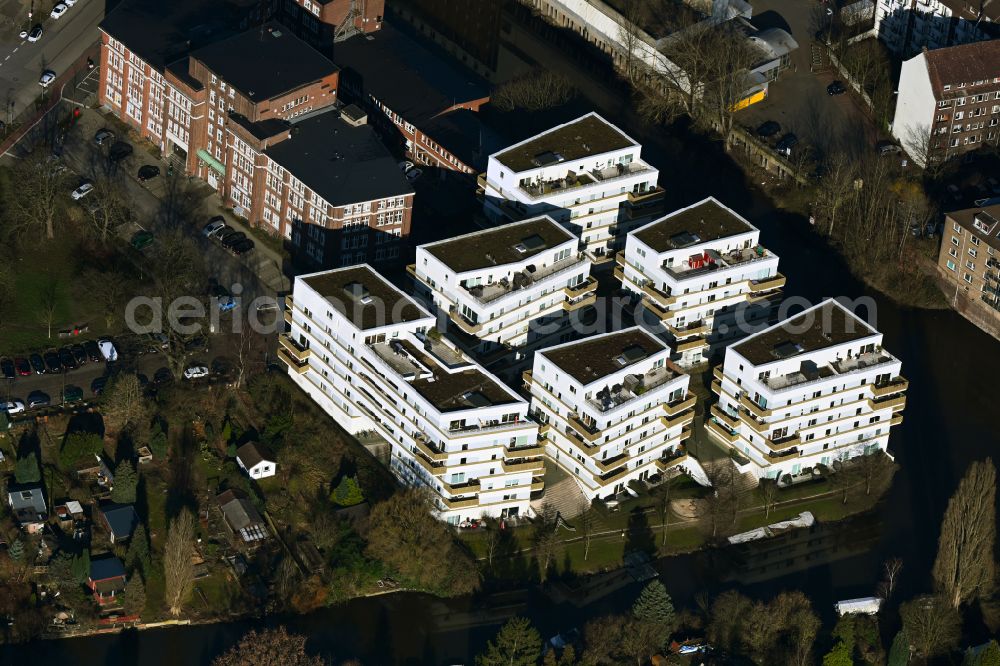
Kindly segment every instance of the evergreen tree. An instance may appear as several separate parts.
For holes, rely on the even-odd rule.
[[[364,499],[361,489],[354,477],[344,476],[332,493],[332,498],[335,503],[341,506],[347,507],[356,505],[361,503]]]
[[[74,587],[78,585],[78,579],[74,571],[73,566],[74,558],[72,554],[66,551],[60,551],[50,559],[48,567],[48,573],[51,580],[60,587]]]
[[[633,615],[637,620],[662,625],[666,634],[673,628],[675,620],[675,611],[671,598],[660,580],[654,578],[641,592],[631,610]]]
[[[537,666],[538,661],[541,656],[543,644],[539,633],[526,618],[514,617],[505,624],[499,631],[495,639],[490,641],[484,654],[477,656],[476,661],[477,666]]]
[[[123,609],[126,615],[137,615],[141,613],[145,607],[146,601],[146,595],[144,585],[140,577],[133,575],[128,579],[121,601]]]
[[[135,529],[129,542],[128,549],[126,556],[126,565],[129,570],[133,571],[138,568],[146,576],[150,570],[150,559],[149,544],[146,530],[144,525],[141,522]]]
[[[19,484],[37,483],[41,478],[41,473],[39,468],[37,459],[34,453],[29,453],[16,461],[15,468],[15,481]]]
[[[110,496],[112,501],[121,504],[133,504],[136,500],[136,491],[138,483],[138,476],[132,463],[126,460],[121,462],[116,468],[114,474],[114,484]]]
[[[910,651],[909,641],[904,631],[899,631],[895,636],[891,646],[888,658],[888,666],[905,666],[909,663]]]
[[[979,655],[979,659],[978,666],[1000,666],[1000,646],[996,639],[992,639]]]
[[[15,538],[10,544],[8,548],[8,554],[12,560],[18,563],[22,563],[25,557],[24,546],[20,538]]]
[[[163,430],[158,418],[154,423],[150,434],[149,443],[150,450],[156,458],[161,459],[166,457],[168,450],[168,442],[167,437]]]
[[[79,583],[85,584],[90,575],[90,553],[89,549],[84,549],[80,554],[74,557],[72,565],[72,571]]]

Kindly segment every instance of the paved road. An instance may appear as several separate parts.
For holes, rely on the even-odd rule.
[[[104,16],[105,3],[100,0],[81,0],[58,20],[51,19],[47,12],[41,15],[36,11],[34,22],[43,24],[43,36],[37,43],[30,43],[14,34],[12,38],[0,43],[0,102],[9,106],[13,102],[13,116],[20,114],[35,101],[42,91],[38,84],[39,77],[45,68],[60,74],[80,57],[82,53],[98,39],[97,26]],[[1,116],[4,121],[8,120],[7,112],[12,109],[6,108]]]

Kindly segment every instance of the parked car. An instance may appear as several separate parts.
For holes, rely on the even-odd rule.
[[[25,410],[25,404],[19,400],[8,400],[8,401],[0,403],[0,411],[4,411],[9,415],[13,415],[23,413]]]
[[[207,377],[209,373],[208,367],[203,366],[191,366],[184,371],[183,375],[185,380],[192,380]]]
[[[63,348],[58,351],[60,362],[62,366],[68,370],[76,369],[78,365],[74,356],[69,348]]]
[[[43,356],[46,368],[49,373],[57,373],[61,372],[62,368],[58,354],[54,349],[45,353]]]
[[[756,131],[758,137],[763,138],[769,138],[778,134],[781,130],[780,124],[775,121],[766,121],[759,126]]]
[[[68,11],[67,5],[61,2],[54,6],[50,13],[51,18],[56,19],[60,18],[64,14]]]
[[[234,310],[238,304],[238,300],[231,296],[229,296],[218,300],[218,307],[221,312],[228,312]]]
[[[103,129],[98,130],[94,138],[95,143],[99,146],[112,141],[115,139],[115,134],[110,130],[106,128],[101,128]]]
[[[422,170],[418,168],[414,167],[405,172],[405,177],[409,182],[413,182],[420,178],[422,174]]]
[[[5,379],[15,379],[17,375],[14,362],[8,358],[0,359],[0,375],[1,373]]]
[[[28,409],[32,409],[50,405],[50,399],[49,395],[39,390],[31,392],[27,397],[27,405]]]
[[[76,201],[81,200],[93,191],[94,187],[93,183],[86,182],[81,185],[77,188],[71,193],[71,198]]]
[[[35,353],[30,355],[29,360],[33,370],[37,374],[46,374],[46,367],[43,358],[40,354]]]
[[[39,41],[42,36],[43,32],[41,25],[35,25],[27,35],[27,41],[33,43]]]
[[[82,365],[86,364],[88,360],[88,356],[82,344],[75,344],[69,347],[69,348],[72,353],[78,364],[78,365]]]
[[[89,361],[96,362],[103,360],[97,342],[91,340],[83,343],[83,347],[88,357]]]
[[[791,153],[792,149],[798,142],[797,137],[791,133],[786,133],[777,144],[775,148],[775,151],[788,157]]]
[[[228,227],[225,226],[224,219],[220,216],[214,216],[203,228],[202,235],[206,237],[210,237]]]
[[[141,251],[153,243],[154,237],[152,233],[146,230],[142,230],[135,233],[131,238],[130,243],[133,248]]]
[[[45,69],[41,75],[39,81],[39,85],[44,88],[47,88],[51,83],[55,81],[57,75],[51,70]]]
[[[13,361],[18,375],[23,376],[29,376],[33,373],[31,365],[27,359],[23,357],[18,357]]]
[[[67,7],[72,7],[76,4],[77,0],[62,0],[65,5],[66,3]]]
[[[230,249],[240,242],[247,238],[245,232],[237,232],[229,235],[221,241],[222,246],[227,249]]]
[[[842,94],[846,92],[846,88],[842,82],[838,80],[834,80],[827,88],[827,92],[829,96],[834,96]]]
[[[241,255],[253,251],[255,248],[255,243],[249,239],[245,239],[240,241],[231,247],[230,250],[234,255]]]
[[[95,378],[92,382],[90,386],[91,390],[94,395],[100,395],[107,383],[109,377],[103,376]]]
[[[69,403],[78,402],[83,400],[83,389],[74,385],[68,385],[64,388],[62,403]]]
[[[116,141],[111,147],[109,151],[109,159],[113,162],[118,163],[131,155],[133,151],[132,145],[123,141]]]
[[[98,340],[98,347],[104,360],[110,362],[118,361],[118,352],[111,340],[106,339]]]
[[[152,165],[142,165],[137,172],[137,177],[140,182],[145,182],[154,178],[160,174],[160,170],[158,166]]]
[[[899,154],[901,151],[901,147],[889,141],[883,141],[876,144],[876,149],[879,155],[882,156],[893,154]]]
[[[154,372],[153,381],[156,384],[163,384],[171,382],[174,378],[168,367],[163,367]]]

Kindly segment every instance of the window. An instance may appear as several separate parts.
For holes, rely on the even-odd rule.
[[[972,275],[968,273],[965,273],[963,277],[963,278],[967,283],[971,283],[972,281]]]
[[[956,265],[953,261],[949,260],[946,263],[947,268],[952,271],[956,271]]]

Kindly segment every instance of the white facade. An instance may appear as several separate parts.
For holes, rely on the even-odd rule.
[[[624,491],[628,483],[684,464],[688,457],[682,445],[690,434],[694,413],[695,397],[688,392],[689,377],[670,361],[670,349],[642,329],[636,327],[540,350],[535,354],[532,370],[524,373],[525,384],[532,397],[532,413],[541,423],[549,463],[558,465],[574,478],[588,499],[607,499]]]
[[[549,218],[541,217],[419,246],[416,251],[416,261],[411,270],[421,294],[462,331],[478,341],[475,352],[485,354],[516,346],[523,353],[527,347],[558,335],[570,321],[566,315],[594,302],[597,283],[590,275],[591,261],[578,251],[579,239]]]
[[[594,258],[603,257],[623,246],[625,233],[656,213],[663,192],[657,185],[659,171],[641,159],[641,146],[616,127],[593,112],[574,121],[553,128],[490,156],[485,178],[479,177],[485,196],[485,213],[494,221],[503,222],[546,214],[581,238],[584,250]]]
[[[928,149],[937,103],[927,67],[927,60],[924,52],[902,62],[898,90],[898,96],[892,128],[892,133],[911,159],[921,167],[925,167]]]
[[[645,307],[664,327],[675,347],[681,365],[687,367],[704,360],[725,341],[730,341],[748,332],[745,326],[769,317],[773,299],[779,295],[786,279],[778,271],[778,257],[759,244],[759,229],[712,197],[681,209],[628,234],[624,253],[618,256],[615,275],[626,289],[640,297]]]
[[[538,442],[538,426],[526,418],[529,404],[434,333],[435,318],[369,267],[365,265],[297,277],[285,317],[291,330],[280,338],[279,356],[289,367],[289,376],[349,433],[375,433],[390,445],[390,470],[405,484],[430,488],[440,516],[451,524],[486,516],[530,515],[531,493],[542,491],[543,449]]]
[[[839,462],[887,448],[891,426],[901,423],[907,382],[900,374],[901,362],[882,348],[882,335],[834,300],[827,300],[777,325],[756,334],[727,349],[724,364],[716,369],[712,389],[720,398],[712,408],[707,430],[716,441],[740,454],[736,464],[741,471],[772,479],[809,473],[817,464],[836,469]]]
[[[877,0],[875,6],[874,34],[895,54],[905,57],[920,52],[922,48],[935,49],[988,39],[987,27],[992,23],[987,11],[979,9],[980,3],[967,3],[961,0]]]
[[[244,463],[243,459],[237,456],[237,462],[240,468],[252,479],[259,479],[271,477],[275,475],[277,470],[277,463],[272,460],[261,460],[253,464],[248,466]]]

